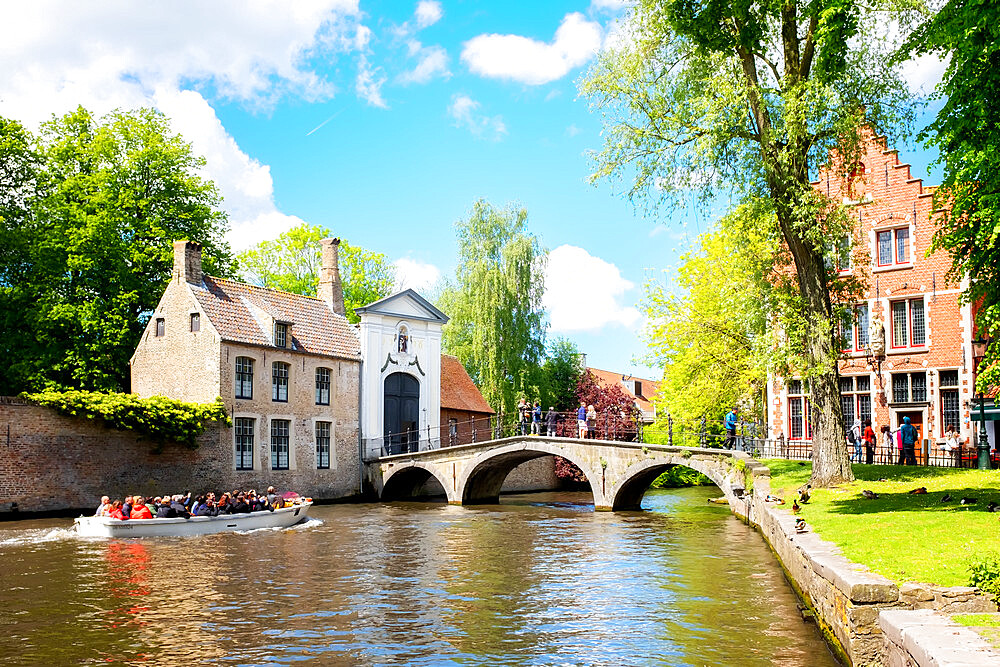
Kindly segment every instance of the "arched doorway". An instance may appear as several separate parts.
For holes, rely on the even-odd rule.
[[[420,389],[418,380],[409,374],[398,372],[386,377],[384,381],[384,440],[386,453],[390,455],[417,451],[419,438],[419,407]]]

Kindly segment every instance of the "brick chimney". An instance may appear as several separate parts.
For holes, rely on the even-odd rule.
[[[202,284],[202,262],[201,245],[187,240],[178,240],[173,242],[174,258],[173,274],[175,278],[197,285]]]
[[[322,265],[317,293],[317,297],[327,303],[334,312],[341,315],[345,315],[345,309],[341,279],[339,269],[339,250],[340,238],[327,239],[320,240],[322,251]]]

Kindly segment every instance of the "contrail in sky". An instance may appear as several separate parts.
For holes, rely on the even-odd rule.
[[[332,120],[341,113],[344,109],[342,108],[336,112],[313,129],[306,134],[307,137],[311,135],[320,129]]]

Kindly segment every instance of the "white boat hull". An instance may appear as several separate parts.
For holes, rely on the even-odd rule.
[[[225,532],[230,532],[269,528],[281,528],[288,527],[305,520],[312,502],[305,502],[300,504],[272,511],[265,511],[209,517],[137,519],[121,520],[108,517],[80,517],[74,520],[76,529],[81,536],[123,538],[173,536],[193,536]]]

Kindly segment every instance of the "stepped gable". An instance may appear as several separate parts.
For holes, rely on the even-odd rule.
[[[495,414],[495,412],[486,401],[474,383],[457,357],[450,355],[441,355],[441,408],[491,414]]]
[[[335,314],[325,302],[316,298],[270,289],[205,275],[202,286],[190,285],[192,292],[223,340],[274,348],[270,334],[263,329],[251,309],[265,312],[277,321],[290,323],[291,349],[306,353],[360,360],[360,344],[354,328],[344,316]]]

